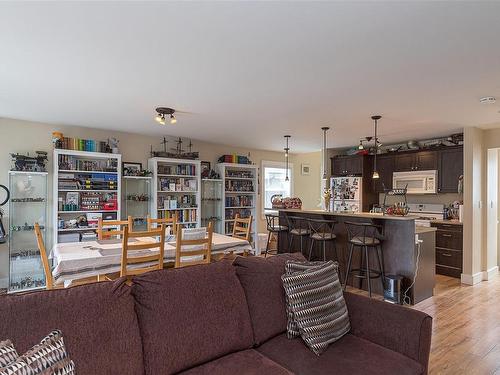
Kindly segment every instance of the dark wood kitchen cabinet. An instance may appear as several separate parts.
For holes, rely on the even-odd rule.
[[[463,173],[463,148],[459,147],[450,149],[440,150],[439,154],[438,193],[458,193],[458,184],[459,178]]]
[[[386,155],[382,156],[377,156],[377,168],[379,175],[379,179],[374,180],[374,191],[377,193],[384,193],[384,186],[388,189],[392,189],[392,176],[394,169],[395,159],[393,155]]]
[[[461,276],[463,265],[463,228],[461,224],[432,223],[431,225],[437,228],[436,235],[436,273],[453,277],[460,278]]]
[[[352,156],[336,156],[332,158],[332,176],[347,176],[354,175],[361,176],[363,173],[363,155],[354,155]]]
[[[421,151],[417,152],[413,152],[398,154],[395,155],[395,167],[394,171],[407,171],[430,170],[434,170],[438,169],[438,152],[434,151]]]

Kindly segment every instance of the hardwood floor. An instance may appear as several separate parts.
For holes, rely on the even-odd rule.
[[[500,273],[491,280],[472,286],[461,285],[458,279],[437,275],[436,284],[433,297],[422,302],[412,307],[433,316],[433,333],[430,359],[429,374],[436,375],[456,375],[460,374],[475,375],[500,375]]]

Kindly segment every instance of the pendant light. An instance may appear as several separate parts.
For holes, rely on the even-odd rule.
[[[288,173],[289,167],[289,149],[290,151],[289,144],[289,140],[291,136],[289,135],[285,135],[284,137],[286,141],[286,147],[284,148],[285,154],[285,168],[286,172],[285,181],[289,181],[289,177]]]
[[[326,159],[327,147],[327,131],[331,128],[327,127],[322,127],[323,135],[323,143],[322,154],[323,172],[322,179],[325,180],[327,179],[327,170],[326,172],[327,163],[325,159]]]
[[[377,135],[377,130],[378,120],[380,120],[382,116],[378,115],[375,115],[370,118],[374,121],[374,134],[375,146],[374,167],[372,177],[374,179],[379,179],[379,174],[377,170],[377,155],[378,153],[379,143]]]

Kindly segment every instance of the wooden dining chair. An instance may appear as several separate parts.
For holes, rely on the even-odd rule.
[[[122,237],[124,232],[123,228],[128,227],[131,232],[133,229],[133,221],[132,216],[128,216],[127,220],[106,220],[106,221],[101,218],[98,219],[98,229],[97,227],[98,240],[110,239],[111,238]],[[116,229],[117,226],[121,229]]]
[[[252,221],[252,215],[247,218],[241,218],[238,213],[237,215],[236,213],[234,220],[234,222],[232,236],[236,238],[244,239],[250,242]]]
[[[184,235],[181,224],[177,224],[176,247],[175,268],[179,268],[189,266],[200,264],[207,264],[211,262],[212,241],[213,231],[213,226],[212,222],[209,222],[206,233],[208,234],[205,238],[197,239],[183,239],[183,235]],[[182,260],[186,257],[196,257],[196,260]],[[185,246],[194,247],[194,249],[185,248]],[[201,249],[198,247],[202,246]]]
[[[42,232],[38,222],[34,224],[34,225],[37,244],[40,254],[45,276],[46,286],[46,290],[61,289],[66,286],[63,284],[55,284],[54,281],[51,267],[44,242]],[[69,285],[70,287],[73,286],[82,285],[99,281],[97,277],[88,277],[72,281]]]
[[[174,217],[170,218],[154,219],[149,216],[148,214],[147,219],[147,230],[149,231],[163,224],[167,227],[171,227],[172,229],[172,234],[176,235],[177,223],[177,214],[175,214]]]
[[[47,290],[50,290],[63,287],[55,287],[51,267],[48,258],[43,238],[39,223],[35,223],[34,225],[37,243],[45,275],[46,287]]]
[[[164,258],[165,236],[166,226],[162,225],[149,231],[137,232],[130,232],[128,226],[124,226],[124,232],[122,242],[122,252],[120,277],[129,277],[155,270],[163,269]],[[151,241],[141,241],[136,239],[151,237]],[[130,257],[132,251],[136,251],[138,253]],[[157,249],[153,254],[145,250],[154,250]],[[130,268],[131,265],[137,265],[137,267]]]

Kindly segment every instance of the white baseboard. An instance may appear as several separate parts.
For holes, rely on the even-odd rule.
[[[483,279],[483,274],[482,272],[478,272],[478,273],[472,275],[466,274],[461,273],[461,283],[468,285],[474,285],[480,283]]]
[[[491,280],[493,276],[494,276],[499,272],[499,268],[498,266],[494,266],[486,271],[483,271],[482,274],[482,280],[484,281]]]

